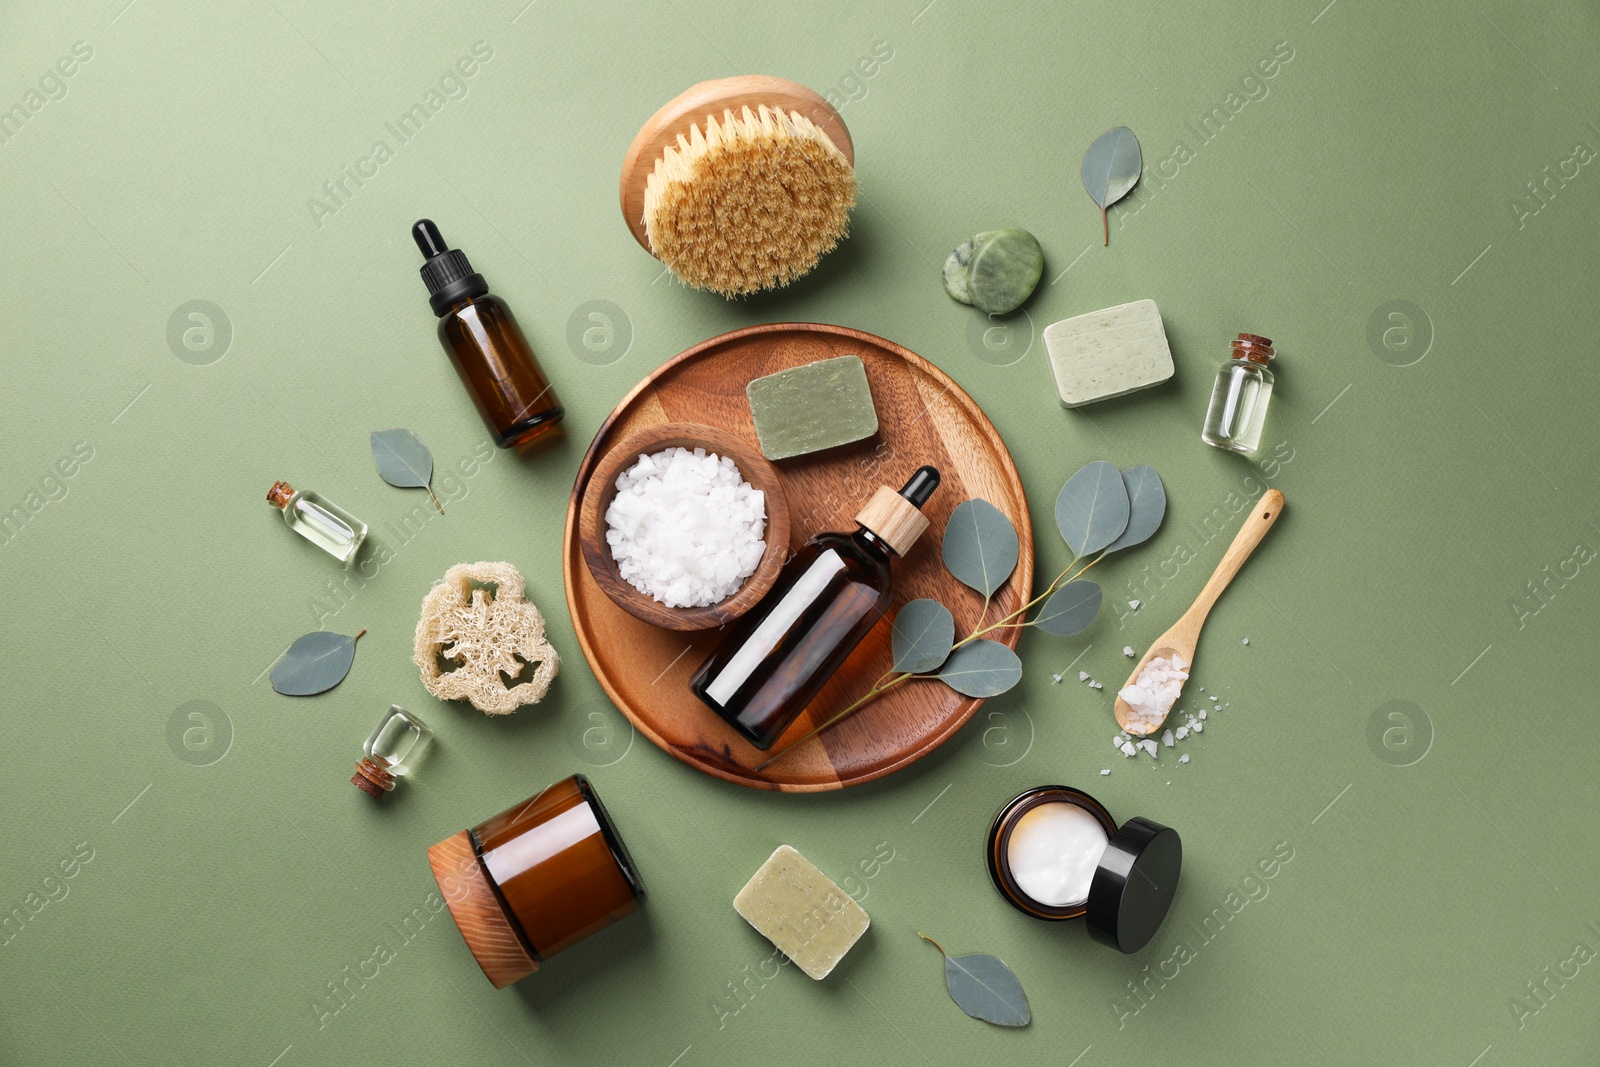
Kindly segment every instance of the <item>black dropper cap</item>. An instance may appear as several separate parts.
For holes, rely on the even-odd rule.
[[[935,467],[925,465],[916,470],[899,492],[900,496],[920,509],[930,498],[941,483],[941,476]]]
[[[452,306],[463,300],[488,293],[488,287],[482,276],[474,272],[465,254],[459,250],[449,249],[436,225],[430,219],[422,219],[415,223],[412,229],[414,240],[426,258],[420,272],[430,294],[430,304],[436,315],[442,318]]]

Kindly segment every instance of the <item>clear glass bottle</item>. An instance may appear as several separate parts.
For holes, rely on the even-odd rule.
[[[296,490],[286,482],[278,481],[273,484],[267,496],[267,501],[282,510],[287,524],[294,531],[346,564],[353,560],[368,531],[367,525],[343,509],[312,492]]]
[[[1267,366],[1275,354],[1270,339],[1242,332],[1232,344],[1232,356],[1218,371],[1201,438],[1214,447],[1245,454],[1258,451],[1275,377]]]
[[[433,731],[419,719],[398,705],[391,705],[363,745],[364,757],[356,762],[356,773],[351,780],[354,785],[376,798],[393,789],[396,779],[411,772],[433,737]]]

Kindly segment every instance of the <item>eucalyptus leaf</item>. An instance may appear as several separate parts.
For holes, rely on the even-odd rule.
[[[319,694],[335,687],[345,678],[352,666],[356,642],[366,631],[362,630],[353,637],[326,631],[310,632],[295,640],[272,668],[270,678],[273,687],[280,695],[307,696]]]
[[[990,639],[980,639],[955,649],[944,663],[936,676],[959,693],[969,697],[986,698],[1006,692],[1020,681],[1022,673],[1022,662],[1009,647]]]
[[[1126,528],[1120,536],[1106,548],[1108,553],[1141,544],[1154,534],[1163,521],[1167,502],[1164,487],[1157,472],[1151,466],[1135,466],[1123,471],[1122,478],[1130,501],[1130,515]]]
[[[1081,632],[1094,622],[1101,606],[1103,595],[1101,587],[1095,582],[1077,579],[1061,587],[1049,597],[1033,623],[1038,628],[1055,636],[1067,637]]]
[[[972,499],[963,502],[955,509],[946,525],[942,547],[944,564],[958,580],[987,597],[991,597],[1007,580],[1016,567],[1019,555],[1019,540],[1014,525],[998,508],[983,499]]]
[[[433,461],[430,451],[424,442],[408,429],[395,428],[371,432],[370,437],[372,453],[378,473],[388,484],[401,488],[424,488],[437,508],[442,515],[443,509],[431,488]]]
[[[1081,174],[1084,187],[1102,212],[1104,245],[1109,243],[1108,208],[1126,196],[1138,182],[1142,171],[1142,153],[1136,137],[1127,126],[1118,126],[1104,133],[1091,144],[1082,159]]]
[[[1069,479],[1058,496],[1055,507],[1055,517],[1059,531],[1076,556],[1081,557],[1100,551],[1120,537],[1129,525],[1130,511],[1129,495],[1120,472],[1107,461],[1094,461],[1082,468]]]
[[[893,671],[900,673],[923,673],[935,670],[949,657],[954,640],[954,620],[950,611],[942,604],[934,600],[923,598],[908,602],[895,616],[892,631]]]
[[[1000,1026],[1019,1027],[1028,1025],[1031,1020],[1031,1012],[1025,992],[1015,974],[1002,960],[990,954],[949,955],[938,942],[919,934],[924,939],[935,945],[944,959],[947,988],[953,1001],[969,1016]]]

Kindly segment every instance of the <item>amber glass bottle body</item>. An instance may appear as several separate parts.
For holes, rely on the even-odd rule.
[[[457,302],[439,318],[438,336],[498,446],[511,447],[527,443],[552,429],[562,418],[565,411],[506,303],[487,293]]]
[[[586,777],[577,774],[551,786],[529,800],[483,822],[471,831],[475,849],[536,962],[545,960],[587,936],[638,910],[645,895],[643,885],[603,806]]]
[[[690,680],[691,690],[757,748],[768,749],[804,709],[885,612],[890,602],[890,549],[869,530],[859,527],[854,534],[826,533],[814,537],[788,562],[773,590],[758,607],[735,622],[726,637]]]

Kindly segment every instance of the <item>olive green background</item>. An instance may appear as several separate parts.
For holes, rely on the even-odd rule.
[[[325,6],[300,0],[105,0],[91,4],[9,3],[0,14],[0,105],[27,113],[2,144],[4,512],[0,911],[32,915],[0,947],[0,1060],[8,1064],[613,1064],[882,1063],[1581,1064],[1600,1056],[1600,907],[1592,674],[1597,626],[1596,243],[1600,238],[1600,16],[1591,3],[1131,2],[719,5],[691,0]],[[939,751],[890,779],[827,796],[757,794],[698,774],[635,736],[590,675],[567,620],[558,560],[567,494],[588,438],[623,392],[673,353],[729,328],[782,319],[842,323],[895,339],[945,368],[986,409],[1011,449],[1031,497],[1041,575],[1066,563],[1050,507],[1064,479],[1090,458],[1156,466],[1171,504],[1158,538],[1100,568],[1108,607],[1082,638],[1023,637],[1024,680]],[[843,102],[863,188],[850,239],[811,276],[781,294],[732,303],[678,287],[629,237],[616,206],[617,168],[631,135],[656,107],[696,80],[745,71],[792,76]],[[577,770],[592,775],[646,875],[649,905],[506,992],[489,987],[446,917],[428,918],[424,847]],[[1088,788],[1120,819],[1142,814],[1180,829],[1187,858],[1173,913],[1149,950],[1130,958],[1010,910],[990,887],[979,853],[990,814],[1015,791],[1049,781]],[[566,438],[550,449],[463,466],[486,435],[435,340],[408,225],[430,215],[516,311],[567,405]],[[448,565],[505,558],[523,570],[565,664],[548,701],[498,721],[427,696],[408,657],[419,599]],[[1288,495],[1286,515],[1211,617],[1193,682],[1227,701],[1181,765],[1114,753],[1109,704],[1129,661],[1186,606],[1223,550],[1244,502],[1272,483]],[[874,918],[865,940],[820,984],[778,965],[729,900],[774,847],[787,841],[848,886]],[[1056,319],[1145,296],[1160,303],[1178,370],[1166,387],[1073,412],[1057,407],[1037,334]],[[994,325],[941,290],[943,256],[973,230],[1026,226],[1047,249],[1046,281],[1023,312]],[[1264,458],[1253,464],[1197,440],[1213,372],[1238,330],[1269,334],[1281,350]],[[275,478],[318,490],[367,519],[388,561],[353,577],[288,531],[262,498]],[[916,933],[1007,959],[1030,992],[1034,1023],[1013,1033],[964,1017],[945,996],[938,955]],[[422,715],[439,735],[429,762],[381,805],[346,784],[366,731],[391,701]],[[347,681],[317,699],[277,697],[263,674],[293,637],[318,627],[366,633]],[[1113,218],[1109,249],[1077,175],[1081,151],[1117,123],[1140,135],[1146,178]],[[447,516],[375,477],[367,431],[408,426],[432,445]],[[478,43],[487,57],[442,89],[424,127],[404,142],[387,129]],[[342,1003],[329,995],[383,945],[394,956]]]

